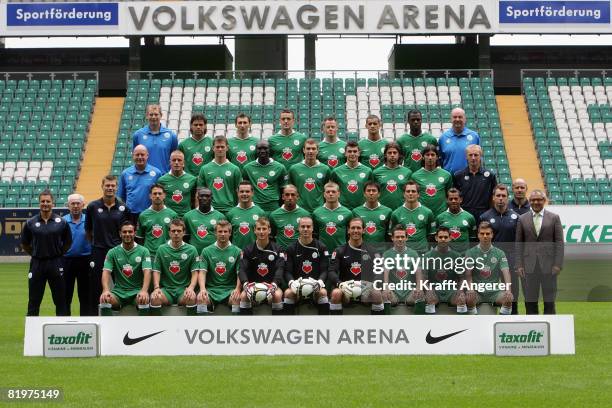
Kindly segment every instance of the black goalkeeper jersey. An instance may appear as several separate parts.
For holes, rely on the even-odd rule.
[[[374,257],[378,256],[370,245],[363,243],[358,249],[347,243],[338,247],[331,257],[328,279],[331,285],[336,285],[340,282],[351,280],[356,280],[373,281],[376,275],[373,273]]]
[[[314,238],[311,243],[307,245],[300,244],[299,240],[290,245],[286,251],[287,258],[285,264],[285,279],[287,282],[300,278],[311,278],[325,282],[328,275],[329,260],[330,254],[324,244]]]
[[[266,247],[262,249],[258,248],[256,241],[248,245],[243,251],[240,267],[239,277],[242,283],[249,282],[256,282],[275,283],[280,286],[282,282],[285,262],[285,256],[276,243],[270,241]]]

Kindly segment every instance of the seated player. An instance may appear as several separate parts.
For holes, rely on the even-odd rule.
[[[149,315],[149,296],[148,291],[151,274],[151,259],[149,250],[143,246],[139,245],[134,241],[135,235],[135,225],[130,221],[124,221],[120,228],[121,244],[111,249],[107,254],[104,262],[102,278],[102,293],[100,297],[100,309],[101,315],[111,315],[111,308],[118,309],[126,305],[137,304],[139,315]],[[114,286],[111,291],[111,276],[114,276]]]
[[[369,245],[363,242],[364,225],[362,218],[356,217],[350,220],[348,225],[349,233],[349,242],[336,248],[331,257],[329,272],[329,283],[335,287],[331,293],[330,314],[335,315],[343,315],[343,304],[347,304],[354,300],[371,305],[371,315],[384,315],[384,308],[382,291],[374,289],[373,260],[376,255]]]
[[[479,244],[467,251],[465,255],[466,259],[482,260],[482,268],[466,269],[465,278],[468,284],[477,283],[491,283],[498,284],[501,280],[506,286],[506,290],[477,291],[473,290],[467,290],[466,295],[466,301],[470,314],[477,314],[476,305],[483,303],[490,303],[502,306],[499,314],[510,315],[512,310],[512,304],[513,298],[511,290],[511,280],[508,262],[505,253],[500,249],[492,245],[492,241],[494,233],[492,225],[487,221],[481,221],[478,227],[478,236]]]
[[[425,312],[428,314],[435,314],[436,310],[436,305],[442,302],[446,303],[450,306],[456,306],[458,314],[467,314],[467,309],[464,292],[460,289],[460,275],[456,267],[458,259],[462,258],[460,253],[451,249],[449,245],[451,241],[451,229],[445,226],[439,226],[434,237],[438,245],[427,252],[424,257],[426,262],[424,269],[427,274],[427,279],[430,284],[445,284],[442,290],[434,289],[426,291],[426,301]]]
[[[308,285],[313,289],[312,300],[317,303],[319,315],[329,315],[329,303],[325,286],[325,281],[327,277],[329,261],[329,253],[325,245],[313,238],[314,223],[311,217],[305,216],[300,219],[298,225],[299,235],[298,240],[289,246],[286,251],[287,258],[285,265],[285,279],[288,283],[289,288],[284,291],[284,302],[285,314],[293,314],[296,302],[300,301],[299,295],[302,293],[303,285]]]
[[[200,289],[198,295],[198,314],[206,313],[214,310],[219,303],[229,305],[233,314],[239,314],[239,309],[241,286],[238,277],[238,269],[241,256],[241,250],[230,242],[232,230],[231,224],[225,220],[221,220],[215,225],[216,242],[202,251],[201,256],[200,272],[198,276],[198,284]]]
[[[170,224],[170,241],[158,248],[153,267],[153,274],[154,290],[151,295],[151,315],[161,315],[161,306],[176,305],[187,306],[187,315],[196,315],[196,295],[194,290],[198,279],[199,257],[194,246],[183,241],[185,233],[185,223],[179,219],[173,219]]]
[[[421,267],[414,268],[415,264],[411,261],[419,258],[417,252],[407,247],[406,243],[407,239],[406,227],[402,224],[394,225],[394,227],[390,235],[394,246],[383,254],[383,259],[391,258],[395,259],[399,256],[403,263],[406,258],[406,264],[402,268],[396,267],[389,269],[385,268],[383,279],[384,284],[387,289],[383,290],[383,297],[386,304],[394,307],[401,303],[415,306],[418,302],[419,312],[423,309],[424,301],[424,293],[420,286],[423,279]],[[409,283],[413,286],[413,290],[408,287]],[[393,290],[387,285],[393,284]]]
[[[266,300],[271,304],[273,316],[283,314],[282,292],[279,288],[284,272],[284,256],[277,244],[270,240],[271,229],[269,220],[262,216],[256,221],[255,228],[256,241],[244,248],[240,265],[239,278],[243,285],[243,290],[240,296],[240,314],[247,315],[253,314],[252,307],[257,294],[261,287],[267,287],[267,293]]]

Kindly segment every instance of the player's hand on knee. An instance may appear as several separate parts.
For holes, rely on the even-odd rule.
[[[111,303],[112,294],[108,291],[106,291],[102,293],[99,299],[99,302],[102,303]]]
[[[190,301],[191,301],[195,300],[196,296],[194,290],[188,287],[188,288],[185,289],[184,294],[185,300]]]
[[[141,290],[137,295],[136,299],[138,304],[142,304],[140,305],[147,304],[149,301],[149,294],[146,292],[148,291]]]
[[[206,289],[201,289],[197,295],[197,302],[201,304],[207,304],[208,302],[208,295]]]
[[[425,294],[425,301],[429,304],[433,304],[437,303],[438,300],[437,297],[433,291],[427,291]]]
[[[425,299],[425,295],[423,291],[419,289],[417,289],[413,291],[414,299],[417,300],[423,300]]]
[[[511,291],[506,291],[505,290],[503,300],[504,298],[504,303],[510,303],[514,301],[514,299],[513,295]]]

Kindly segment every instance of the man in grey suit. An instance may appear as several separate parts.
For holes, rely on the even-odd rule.
[[[538,314],[538,304],[540,288],[541,286],[544,302],[544,314],[555,314],[555,300],[557,289],[557,277],[562,269],[564,253],[562,224],[558,215],[544,209],[547,200],[544,192],[540,190],[535,190],[530,193],[529,199],[531,210],[520,216],[516,232],[516,250],[518,270],[519,275],[525,278],[525,305],[527,314]]]

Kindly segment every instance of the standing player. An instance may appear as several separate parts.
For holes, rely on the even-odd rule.
[[[324,195],[325,203],[312,213],[318,238],[328,249],[332,250],[346,243],[347,228],[349,220],[353,217],[353,212],[339,203],[339,186],[333,182],[328,182],[324,188]]]
[[[298,240],[290,245],[286,250],[285,279],[288,283],[289,288],[284,291],[284,306],[286,310],[286,314],[293,314],[296,301],[299,300],[296,292],[292,290],[293,282],[301,279],[303,280],[316,281],[319,290],[313,293],[313,300],[317,303],[319,315],[329,315],[329,302],[325,285],[327,277],[329,262],[329,253],[325,245],[319,241],[313,238],[314,227],[314,223],[311,217],[306,216],[299,219],[299,236]]]
[[[412,110],[407,113],[406,119],[409,126],[409,133],[400,136],[397,141],[402,148],[405,155],[404,162],[404,166],[409,168],[413,173],[422,167],[422,150],[428,145],[437,145],[437,140],[432,134],[422,132],[422,115],[420,111],[416,110]]]
[[[336,118],[331,116],[324,119],[322,125],[322,130],[324,134],[324,140],[319,145],[318,159],[332,170],[338,167],[344,163],[345,157],[344,155],[345,151],[346,142],[337,138],[338,125]]]
[[[437,246],[426,253],[424,257],[426,264],[424,269],[426,273],[426,278],[429,282],[434,284],[449,285],[449,289],[439,290],[427,290],[425,312],[428,314],[436,314],[436,305],[440,303],[446,303],[450,306],[456,306],[457,314],[466,314],[467,310],[466,301],[464,293],[460,288],[461,276],[458,265],[457,260],[462,258],[460,253],[453,250],[448,246],[451,240],[451,230],[447,227],[443,226],[439,226],[435,235]],[[457,290],[452,290],[454,286]]]
[[[477,292],[473,290],[467,290],[466,295],[467,305],[471,314],[477,314],[476,306],[481,303],[490,303],[502,306],[499,314],[510,315],[512,310],[512,306],[513,296],[510,288],[511,282],[509,267],[506,256],[502,250],[493,246],[492,243],[494,232],[490,223],[486,221],[482,221],[478,226],[478,234],[479,244],[467,251],[465,255],[466,259],[481,260],[482,268],[466,269],[465,278],[468,284],[477,283],[494,284],[498,284],[500,281],[506,285],[507,290],[490,290]]]
[[[158,179],[157,183],[161,185],[165,192],[165,203],[167,207],[173,210],[181,217],[186,213],[192,209],[195,203],[196,177],[184,171],[185,164],[184,153],[179,150],[175,150],[170,157],[170,165],[171,169],[169,173],[165,174]]]
[[[211,204],[212,200],[212,193],[210,189],[204,187],[198,189],[198,207],[188,212],[183,219],[186,226],[186,234],[188,237],[188,242],[195,247],[199,254],[205,248],[211,245],[215,242],[214,230],[215,226],[220,220],[224,220],[225,216],[221,213],[213,208]]]
[[[184,140],[178,145],[178,150],[183,151],[186,171],[193,176],[197,177],[203,164],[209,162],[212,158],[212,141],[210,137],[206,137],[207,129],[207,120],[203,114],[199,113],[195,113],[191,115],[190,124],[190,138]]]
[[[198,283],[200,290],[198,294],[198,313],[206,313],[213,310],[220,304],[227,304],[231,309],[233,314],[239,314],[239,309],[241,286],[238,276],[238,270],[241,257],[241,250],[230,242],[232,228],[229,222],[225,220],[220,220],[215,227],[216,242],[202,251]]]
[[[356,217],[349,222],[349,242],[335,249],[331,257],[329,272],[329,282],[334,288],[331,293],[330,314],[335,315],[343,315],[343,304],[349,304],[354,298],[353,285],[361,287],[361,294],[358,298],[360,302],[371,305],[371,315],[384,315],[384,306],[382,292],[374,288],[373,281],[375,277],[373,273],[373,258],[378,255],[363,241],[363,222],[360,218]]]
[[[364,187],[365,202],[362,206],[356,207],[353,211],[354,216],[361,218],[365,226],[365,231],[363,241],[375,245],[384,243],[388,234],[387,230],[391,218],[392,210],[379,202],[380,192],[380,187],[376,182],[368,181]]]
[[[283,109],[280,114],[280,131],[275,135],[269,138],[271,154],[274,160],[284,165],[287,171],[293,165],[303,161],[303,147],[307,136],[294,130],[295,119],[294,112],[288,109]]]
[[[393,211],[391,218],[391,228],[398,224],[403,224],[406,228],[408,246],[421,254],[427,251],[429,246],[428,241],[435,228],[435,218],[431,210],[424,206],[419,201],[419,194],[418,185],[413,181],[409,181],[405,186],[404,192],[405,204]]]
[[[215,209],[225,214],[237,204],[237,193],[238,186],[242,180],[241,170],[227,159],[228,142],[225,136],[216,136],[213,142],[214,160],[203,166],[198,177],[198,187],[208,187],[213,192],[212,203]]]
[[[382,166],[383,162],[382,158],[384,153],[385,147],[388,141],[380,136],[380,127],[381,125],[379,116],[374,115],[369,115],[366,119],[366,127],[368,131],[368,138],[359,140],[360,156],[360,162],[374,171],[376,169]]]
[[[399,144],[395,142],[389,142],[384,149],[384,165],[374,170],[372,177],[381,187],[381,191],[380,202],[393,210],[402,205],[404,201],[403,194],[405,184],[409,181],[413,172],[407,167],[399,165],[403,159],[403,155],[402,150]]]
[[[323,197],[324,185],[328,182],[331,172],[328,166],[322,163],[317,160],[318,150],[318,143],[313,139],[307,139],[304,144],[304,161],[293,165],[289,170],[289,182],[297,187],[299,195],[298,205],[306,210],[310,212],[323,204]]]
[[[148,250],[134,241],[135,233],[135,225],[130,221],[125,221],[120,227],[121,244],[108,251],[104,262],[102,280],[102,293],[99,298],[101,315],[111,315],[111,308],[118,309],[127,305],[136,305],[139,315],[149,315],[149,289],[152,265],[151,256]],[[111,290],[111,280],[114,284]]]
[[[340,188],[340,203],[351,210],[363,204],[365,200],[363,186],[365,182],[370,180],[372,175],[372,170],[359,162],[359,147],[356,141],[349,141],[346,145],[345,149],[347,162],[332,171],[330,180],[338,184]]]
[[[259,141],[259,139],[249,135],[251,123],[250,117],[243,113],[242,113],[237,116],[235,121],[236,127],[236,135],[228,140],[228,144],[229,150],[228,154],[231,162],[243,170],[244,165],[256,159],[257,155],[256,150],[256,146]]]
[[[296,205],[299,197],[296,186],[288,184],[283,189],[282,197],[284,204],[279,208],[270,214],[270,220],[272,229],[272,233],[277,244],[283,251],[298,239],[298,224],[301,217],[310,216],[309,212]]]
[[[161,307],[175,304],[187,307],[187,315],[196,315],[196,294],[194,290],[198,282],[199,258],[197,250],[194,246],[184,242],[185,224],[181,219],[173,219],[170,226],[170,242],[161,245],[158,249],[153,266],[153,277],[154,289],[151,295],[151,315],[160,315]]]
[[[419,190],[425,193],[420,196],[420,202],[431,210],[436,216],[446,210],[446,191],[453,186],[453,179],[451,174],[438,166],[438,151],[436,146],[432,145],[427,145],[423,151],[423,160],[424,166],[412,174],[412,178],[419,186]]]
[[[270,151],[268,142],[262,139],[257,145],[257,160],[250,162],[244,166],[243,171],[246,180],[250,181],[254,188],[254,202],[269,214],[277,208],[279,203],[281,189],[286,184],[288,179],[287,172],[284,166],[270,158]]]
[[[453,187],[448,190],[446,194],[448,209],[440,214],[436,218],[436,225],[441,226],[448,227],[450,236],[450,247],[454,250],[462,254],[470,247],[470,241],[475,241],[476,237],[476,222],[471,214],[461,208],[462,199],[461,192],[457,189]]]
[[[144,245],[152,255],[154,257],[159,246],[167,242],[169,238],[169,227],[171,220],[177,217],[177,213],[164,205],[165,197],[165,192],[163,187],[159,184],[154,184],[150,189],[150,198],[152,202],[151,206],[139,215],[138,226],[136,237],[139,243]]]
[[[243,181],[239,184],[238,191],[238,197],[239,201],[238,206],[234,207],[227,213],[227,217],[231,224],[233,232],[232,239],[232,243],[238,247],[243,248],[255,241],[255,222],[261,217],[265,217],[266,213],[260,207],[253,203],[252,199],[254,194],[252,185],[247,181]]]
[[[248,315],[252,315],[252,297],[254,293],[256,283],[265,283],[268,287],[268,299],[271,303],[272,311],[272,315],[279,315],[283,314],[283,294],[279,286],[282,282],[284,270],[284,255],[276,244],[269,239],[271,231],[269,220],[264,217],[257,219],[255,230],[256,241],[244,248],[240,266],[239,278],[244,288],[240,296],[240,314]]]
[[[176,134],[171,130],[161,125],[162,113],[160,105],[156,104],[151,104],[146,107],[146,112],[148,125],[136,131],[133,135],[133,149],[135,150],[137,146],[141,145],[145,146],[149,154],[149,164],[158,169],[163,175],[169,171],[170,153],[178,148],[178,140]]]

